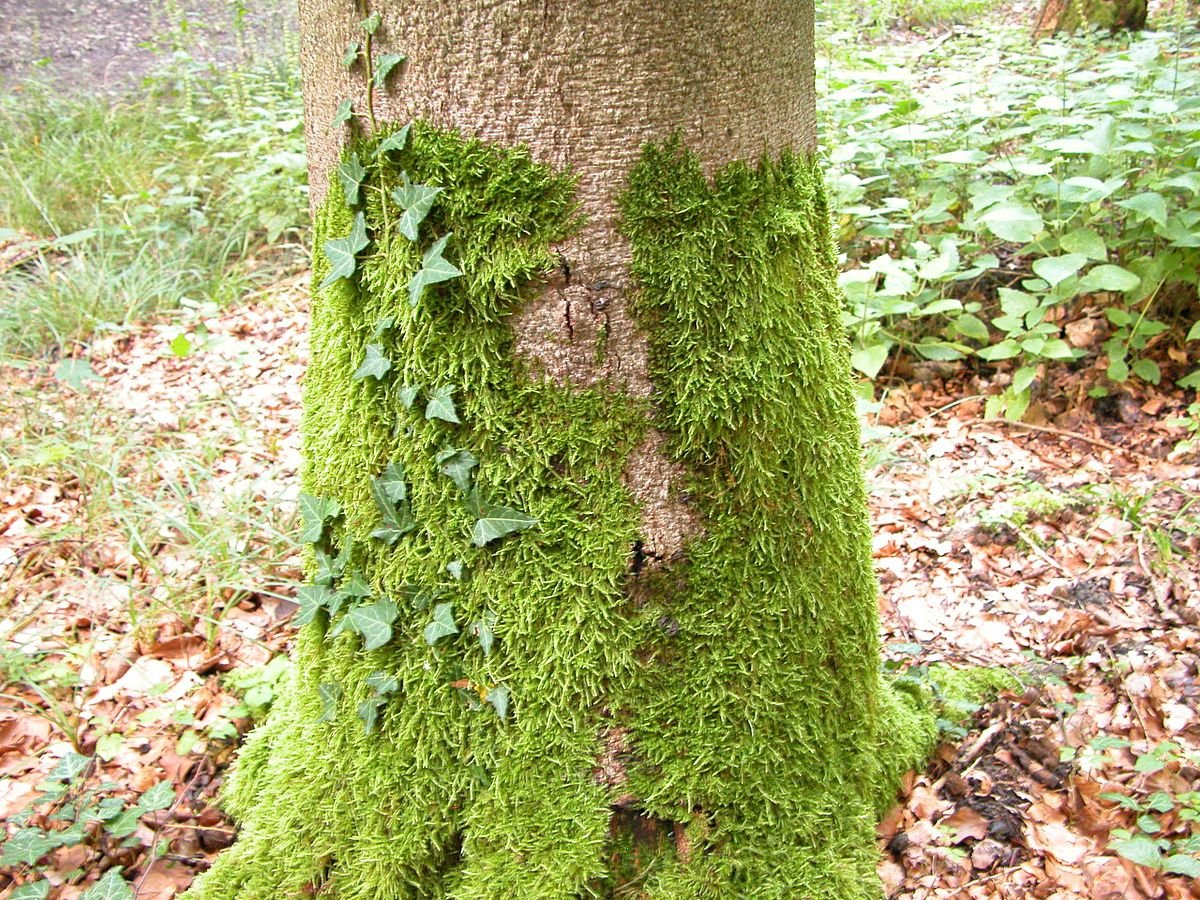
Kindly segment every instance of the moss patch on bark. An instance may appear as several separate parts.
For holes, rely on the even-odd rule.
[[[572,179],[533,163],[525,151],[496,149],[415,123],[404,150],[378,153],[382,134],[351,149],[367,164],[356,209],[335,184],[316,221],[316,246],[349,234],[357,211],[364,214],[370,239],[353,276],[314,290],[312,354],[305,394],[305,492],[340,504],[311,578],[339,552],[347,568],[332,586],[346,588],[356,572],[375,595],[398,605],[390,640],[370,652],[344,622],[357,597],[303,628],[294,685],[244,750],[225,798],[242,825],[239,839],[189,895],[194,898],[272,898],[324,894],[341,898],[575,898],[639,890],[644,897],[875,897],[873,825],[903,771],[922,760],[935,733],[933,714],[882,682],[864,488],[821,178],[812,160],[788,157],[755,167],[736,162],[709,180],[678,147],[649,148],[631,177],[622,210],[640,290],[635,309],[650,341],[655,411],[612,386],[584,389],[550,382],[515,356],[509,318],[557,264],[552,247],[577,228]],[[621,476],[651,417],[690,476],[685,489],[703,524],[681,560],[630,571],[641,516]],[[536,516],[537,527],[478,548],[470,540],[477,512],[438,462],[438,452],[467,449],[480,461],[472,476],[485,500]],[[371,536],[382,520],[370,481],[401,462],[416,527],[390,544]],[[414,244],[397,232],[398,209],[388,198],[402,174],[442,189]],[[412,307],[406,286],[433,242],[452,232],[445,256],[465,274],[429,288]],[[424,415],[427,397],[451,384],[460,425]],[[439,603],[451,603],[458,632],[429,645],[424,634]],[[383,377],[354,378],[370,344],[392,362]],[[497,687],[510,697],[506,721],[485,700]],[[488,622],[496,642],[487,654],[471,623]],[[623,826],[637,821],[663,824],[644,841]],[[597,776],[615,752],[623,779]],[[329,260],[314,254],[314,285],[329,273]],[[379,715],[369,732],[357,712],[364,703]],[[396,681],[379,697],[380,677]]]

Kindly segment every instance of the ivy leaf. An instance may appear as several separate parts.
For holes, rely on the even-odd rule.
[[[422,267],[408,282],[408,287],[411,305],[415,307],[418,303],[422,292],[426,286],[439,283],[459,277],[464,273],[443,257],[443,252],[448,241],[452,235],[448,233],[437,241],[423,256]]]
[[[381,89],[385,86],[386,80],[397,65],[406,59],[406,55],[402,53],[381,54],[376,60],[374,68],[374,87]]]
[[[325,585],[315,584],[305,584],[297,591],[297,601],[300,607],[293,618],[292,623],[295,627],[301,627],[314,621],[320,611],[328,608],[335,600],[335,594],[333,590]]]
[[[394,545],[400,537],[415,529],[416,522],[407,503],[397,508],[393,508],[391,512],[385,514],[385,525],[372,531],[371,536],[376,539],[381,540],[390,546]]]
[[[467,450],[450,450],[439,453],[435,459],[437,463],[441,465],[441,472],[451,478],[458,487],[465,493],[469,493],[471,489],[471,473],[478,464],[478,459]]]
[[[431,646],[435,645],[441,638],[456,634],[460,632],[454,620],[452,601],[435,605],[433,611],[433,621],[426,626],[423,633],[427,644]]]
[[[369,734],[374,731],[377,723],[379,710],[385,701],[381,698],[372,698],[362,701],[357,708],[357,715],[363,723],[366,733]]]
[[[425,419],[430,420],[435,418],[456,424],[461,424],[460,420],[457,415],[452,396],[458,386],[451,384],[436,388],[431,394],[425,410]]]
[[[44,900],[48,897],[51,885],[49,881],[43,879],[36,882],[29,882],[15,889],[13,893],[9,895],[9,900]]]
[[[356,257],[369,243],[366,233],[365,215],[361,212],[357,212],[350,233],[347,237],[327,240],[324,244],[324,251],[331,264],[331,268],[318,287],[324,289],[339,279],[353,276],[357,267]]]
[[[481,517],[475,523],[472,534],[472,539],[475,546],[480,547],[513,533],[525,530],[538,524],[538,520],[518,510],[500,506],[494,507],[488,506]]]
[[[401,461],[392,461],[388,465],[382,476],[372,480],[378,482],[379,488],[388,499],[394,503],[399,503],[407,499],[407,485],[405,479],[405,470]]]
[[[140,811],[139,815],[168,808],[174,804],[176,800],[175,788],[170,781],[160,781],[147,790],[139,797],[136,807]]]
[[[478,488],[474,487],[468,494],[464,504],[467,511],[473,518],[480,519],[484,517],[484,504],[479,494]]]
[[[429,607],[431,603],[439,599],[445,594],[445,590],[441,587],[437,587],[432,589],[424,588],[418,588],[412,598],[412,602],[415,609],[421,611]]]
[[[510,697],[510,693],[507,687],[502,685],[498,685],[490,689],[486,697],[487,702],[491,704],[497,715],[502,721],[506,721]]]
[[[343,598],[360,600],[374,597],[374,591],[363,575],[355,570],[347,581],[341,585],[338,592]]]
[[[432,208],[443,188],[410,183],[406,172],[401,172],[401,185],[393,190],[392,198],[404,211],[399,223],[399,231],[412,242],[418,241],[418,226],[426,217]]]
[[[395,316],[385,316],[377,320],[372,330],[372,337],[378,339],[386,331],[394,327],[395,321]]]
[[[376,696],[383,696],[397,692],[400,686],[398,679],[394,676],[381,671],[378,671],[373,673],[364,680],[364,685],[373,690]]]
[[[351,41],[347,46],[342,59],[342,65],[347,68],[351,68],[358,59],[362,46],[359,41]]]
[[[299,497],[299,503],[303,524],[303,529],[300,539],[302,543],[316,543],[320,541],[324,532],[324,526],[328,521],[337,517],[341,512],[341,505],[336,501],[318,497],[302,492]]]
[[[492,610],[488,609],[481,620],[472,623],[470,631],[476,637],[485,656],[489,657],[495,641],[493,628],[496,620],[496,615]]]
[[[378,146],[377,155],[389,152],[403,150],[407,144],[410,130],[412,124],[406,124],[401,128],[384,138]]]
[[[357,368],[352,377],[354,381],[360,381],[370,376],[380,381],[392,367],[391,361],[384,353],[382,346],[375,344],[368,344],[365,349],[366,353],[365,358],[361,365]]]
[[[327,586],[332,586],[333,581],[340,577],[344,570],[344,561],[340,562],[341,554],[337,557],[332,557],[323,550],[318,548],[316,552],[317,571],[313,579],[314,583]]]
[[[452,560],[446,567],[447,572],[457,581],[461,581],[464,573],[464,564],[462,560]]]
[[[364,638],[364,650],[370,651],[380,648],[392,639],[392,624],[398,616],[398,607],[390,598],[382,598],[371,604],[355,607],[346,614],[350,627]]]
[[[345,99],[339,104],[334,117],[331,123],[331,127],[336,129],[350,121],[353,115],[352,103],[350,99]]]
[[[322,711],[317,720],[318,723],[334,721],[338,705],[343,695],[342,687],[335,683],[321,683],[318,687],[318,695],[322,703]]]
[[[369,35],[373,35],[377,32],[382,20],[380,13],[374,10],[368,17],[360,23],[361,28]]]
[[[25,865],[34,866],[40,858],[55,848],[55,843],[49,837],[45,831],[39,828],[23,828],[5,842],[0,853],[0,864],[7,866]]]
[[[394,544],[399,537],[415,528],[416,523],[406,502],[398,506],[392,499],[380,479],[372,478],[370,484],[372,497],[384,521],[384,526],[372,532],[372,537],[383,540],[390,545]]]
[[[411,409],[414,403],[419,390],[418,386],[405,384],[400,390],[398,396],[399,401],[405,409]]]
[[[92,758],[70,751],[59,761],[47,776],[46,780],[52,782],[71,782],[86,769]]]
[[[358,205],[360,198],[360,188],[366,172],[359,159],[357,152],[353,152],[348,159],[341,162],[338,167],[337,174],[344,191],[346,203],[352,207]]]
[[[98,882],[80,895],[80,900],[134,900],[134,895],[128,884],[124,881],[120,874],[121,867],[118,866],[108,870]]]

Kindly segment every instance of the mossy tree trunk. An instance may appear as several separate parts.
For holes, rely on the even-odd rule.
[[[1107,28],[1113,30],[1140,30],[1146,27],[1148,11],[1148,0],[1045,0],[1038,22],[1037,32],[1075,31],[1084,28]]]
[[[323,893],[341,898],[875,897],[873,823],[903,769],[919,761],[932,738],[933,720],[880,680],[874,581],[848,360],[814,134],[812,0],[666,2],[562,0],[409,0],[372,4],[381,21],[370,43],[376,71],[389,52],[407,56],[368,98],[363,53],[340,62],[369,11],[346,0],[300,0],[315,237],[311,364],[305,390],[305,538],[310,545],[294,686],[243,751],[226,801],[242,824],[240,839],[196,888],[194,897],[279,897]],[[346,99],[357,115],[350,125],[330,125]]]

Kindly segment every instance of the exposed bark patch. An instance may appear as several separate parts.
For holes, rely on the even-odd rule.
[[[673,561],[682,557],[685,541],[700,530],[699,517],[682,497],[680,486],[687,472],[683,466],[670,460],[666,455],[664,434],[653,428],[645,440],[632,452],[625,476],[625,482],[642,512],[641,528],[643,553],[661,560]]]

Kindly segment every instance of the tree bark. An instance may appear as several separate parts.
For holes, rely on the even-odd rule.
[[[193,892],[195,897],[268,897],[327,892],[339,897],[875,897],[873,822],[903,769],[919,761],[933,737],[933,718],[882,683],[865,496],[827,210],[815,161],[812,0],[611,2],[602,15],[585,0],[411,0],[373,4],[382,21],[370,40],[372,59],[403,51],[406,61],[368,97],[365,56],[340,64],[369,11],[343,0],[301,0],[302,56],[315,233],[312,356],[305,394],[308,591],[293,688],[242,753],[228,802],[244,826],[240,840]],[[414,241],[398,226],[409,182],[440,190]],[[436,245],[462,274],[412,291]],[[338,278],[338,245],[362,225],[366,236]],[[345,99],[354,105],[353,127],[330,124]],[[489,537],[489,522],[518,523]]]
[[[1148,0],[1045,0],[1034,33],[1055,33],[1059,31],[1074,31],[1083,28],[1107,28],[1111,30],[1140,30],[1146,27],[1148,11]]]

